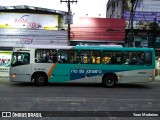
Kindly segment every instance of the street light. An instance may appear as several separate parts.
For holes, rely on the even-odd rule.
[[[98,17],[102,16],[100,15],[102,14],[98,14]]]

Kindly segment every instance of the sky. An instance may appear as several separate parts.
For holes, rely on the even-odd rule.
[[[108,1],[109,0],[76,0],[79,2],[71,4],[71,9],[75,16],[80,17],[98,17],[105,18],[106,16],[106,5]],[[65,11],[69,10],[67,8],[67,4],[65,3],[60,3],[60,0],[0,0],[0,6],[8,6],[25,5],[39,7],[53,9],[58,10]]]

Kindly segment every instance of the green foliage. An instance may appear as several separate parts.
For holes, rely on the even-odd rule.
[[[156,30],[160,29],[159,25],[157,25],[159,24],[155,22],[151,22],[150,24],[149,22],[149,29],[152,30]]]

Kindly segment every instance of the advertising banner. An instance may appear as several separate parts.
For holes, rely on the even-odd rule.
[[[159,25],[160,19],[160,6],[159,8],[160,1],[158,0],[138,0],[137,3],[134,15],[134,20],[133,18],[134,22],[133,20],[134,29],[149,29],[149,23],[152,22],[157,22]],[[128,28],[130,17],[131,4],[130,0],[125,0],[124,9],[124,18],[127,20],[126,24],[126,28]]]
[[[18,28],[35,29],[45,29],[54,30],[58,30],[58,15],[54,15],[38,14],[22,13],[0,13],[0,28]]]
[[[11,59],[12,51],[1,51],[0,49],[0,77],[4,77],[9,76],[9,69],[11,61]]]

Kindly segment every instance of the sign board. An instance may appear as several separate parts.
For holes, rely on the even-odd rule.
[[[37,29],[58,30],[58,15],[54,15],[40,14],[21,13],[2,13],[4,12],[0,13],[0,28],[15,28],[18,29],[16,28],[30,29],[28,30],[33,29]]]
[[[160,19],[160,10],[159,3],[160,1],[158,0],[138,0],[137,3],[137,4],[134,16],[133,23],[134,29],[149,29],[149,24],[150,22],[154,22],[156,17],[156,22],[159,23]],[[129,28],[130,24],[129,26],[130,14],[131,8],[131,4],[130,0],[124,0],[125,3],[124,8],[124,18],[125,18],[127,22],[126,23],[126,28]]]
[[[73,15],[65,15],[64,18],[65,24],[73,24]]]

